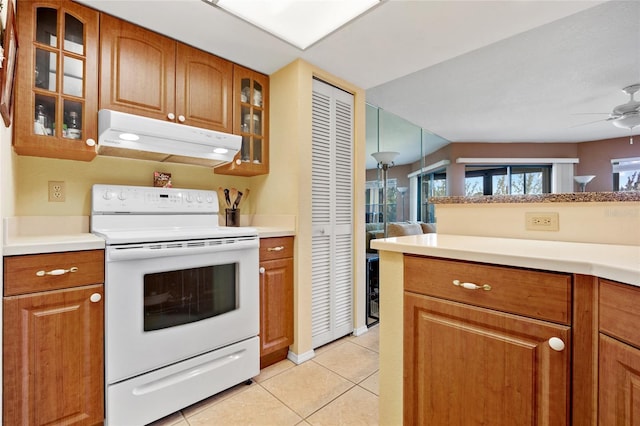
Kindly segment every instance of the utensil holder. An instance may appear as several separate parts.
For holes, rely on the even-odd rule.
[[[226,226],[231,227],[236,227],[240,226],[240,209],[233,209],[227,208],[226,210],[225,208],[226,218]]]

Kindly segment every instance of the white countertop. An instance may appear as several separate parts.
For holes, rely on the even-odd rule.
[[[105,249],[105,241],[101,238],[90,233],[81,233],[79,234],[53,235],[31,236],[19,236],[7,238],[4,245],[2,254],[5,256],[46,253],[74,251],[84,250]]]
[[[85,216],[41,216],[39,217],[13,217],[4,219],[4,240],[2,255],[6,256],[60,252],[99,249],[105,249],[105,240],[89,232],[89,218]],[[254,226],[260,238],[291,236],[295,235],[294,225],[287,222],[282,223],[276,222],[276,226]]]
[[[640,286],[640,246],[617,245],[517,239],[450,235],[433,233],[371,240],[371,247],[379,250],[480,262],[553,271],[591,275],[633,285]]]

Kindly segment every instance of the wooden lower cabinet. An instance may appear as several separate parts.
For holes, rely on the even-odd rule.
[[[599,388],[598,397],[599,401],[598,414],[598,424],[602,426],[636,426],[640,425],[640,350],[603,334],[600,334],[599,361]]]
[[[461,426],[487,424],[496,426],[529,425],[550,425],[565,426],[571,423],[571,276],[567,275],[482,264],[414,256],[404,256],[404,425]]]
[[[260,256],[260,340],[261,344],[260,357],[260,369],[265,367],[281,360],[286,359],[289,347],[293,342],[293,237],[286,237],[282,238],[271,238],[261,239]]]
[[[3,417],[5,425],[88,425],[101,424],[104,418],[103,401],[104,378],[103,367],[103,303],[96,295],[103,297],[103,284],[51,291],[4,298],[3,393]]]
[[[603,426],[640,426],[640,334],[638,330],[638,324],[640,320],[640,287],[631,286],[601,279],[599,289],[599,357],[598,380],[598,425]]]
[[[462,425],[480,424],[503,425],[567,425],[569,417],[569,372],[570,348],[558,352],[550,348],[548,340],[554,336],[568,344],[571,332],[568,327],[415,294],[405,293],[405,389],[404,425]]]

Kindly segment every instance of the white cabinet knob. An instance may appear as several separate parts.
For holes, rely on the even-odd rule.
[[[184,123],[186,120],[185,116],[181,115],[178,116],[178,121],[182,123]]]
[[[172,121],[175,121],[175,114],[173,113],[168,113],[167,118]]]
[[[237,165],[241,165],[242,161],[239,159],[238,159],[235,161]]]
[[[102,297],[101,294],[97,293],[93,293],[90,297],[90,301],[94,303],[96,303],[100,301]]]
[[[92,147],[96,145],[96,141],[94,139],[90,138],[85,141],[86,145]]]
[[[264,274],[266,270],[265,269],[264,267],[260,267],[259,270],[259,272],[260,274]]]
[[[555,337],[553,337],[549,339],[548,343],[551,348],[552,349],[559,352],[563,351],[565,348],[565,344],[562,339]]]

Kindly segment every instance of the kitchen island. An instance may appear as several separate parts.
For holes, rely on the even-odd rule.
[[[408,255],[420,259],[437,259],[502,269],[518,269],[566,276],[572,286],[567,293],[566,327],[574,329],[569,341],[576,353],[584,353],[584,358],[568,360],[574,370],[573,376],[567,373],[567,381],[576,376],[572,384],[573,393],[582,392],[581,402],[571,401],[571,387],[567,385],[566,414],[576,425],[576,412],[587,413],[583,416],[597,416],[598,389],[592,378],[597,377],[598,325],[598,285],[616,285],[640,291],[640,219],[638,197],[636,193],[631,199],[610,201],[598,199],[582,203],[555,201],[543,199],[523,200],[521,204],[504,205],[462,203],[462,199],[446,199],[436,207],[438,222],[438,233],[374,240],[372,245],[380,254],[380,315],[385,320],[380,322],[380,425],[398,425],[403,423],[403,397],[405,384],[403,380],[403,352],[406,348],[405,287],[407,280],[404,257]],[[561,233],[542,233],[523,230],[524,212],[560,211]],[[582,226],[582,232],[574,232],[575,220],[598,219],[597,226]],[[419,279],[429,276],[429,271],[419,271]],[[473,361],[473,353],[469,353],[469,362]],[[577,330],[582,337],[576,339]],[[580,379],[575,369],[580,369]],[[604,330],[600,324],[600,336]],[[467,220],[473,214],[474,220]],[[463,287],[460,291],[470,291]]]

